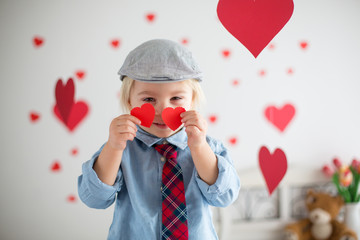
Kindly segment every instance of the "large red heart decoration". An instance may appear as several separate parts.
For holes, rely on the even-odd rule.
[[[181,113],[187,111],[182,107],[177,107],[174,109],[175,108],[167,107],[169,108],[165,108],[162,113],[162,118],[164,122],[168,127],[174,131],[179,128],[182,124],[181,120],[183,119],[180,116]]]
[[[89,108],[87,104],[83,101],[77,101],[76,103],[74,98],[75,92],[75,87],[73,79],[69,78],[65,86],[60,78],[59,81],[58,79],[55,90],[55,95],[56,103],[53,109],[55,115],[60,121],[64,123],[67,128],[72,132],[80,122],[85,118],[88,113]]]
[[[60,78],[59,80],[58,80],[56,85],[55,92],[56,104],[62,118],[65,123],[68,119],[73,105],[74,105],[74,101],[75,89],[74,82],[72,78],[69,78],[65,86]]]
[[[217,13],[220,20],[224,27],[250,51],[255,58],[256,58],[267,45],[285,25],[292,15],[294,7],[293,0],[220,0],[217,7]]]
[[[70,113],[68,118],[67,121],[64,120],[59,110],[58,105],[55,105],[54,108],[54,112],[58,119],[62,121],[68,129],[72,132],[77,126],[86,116],[88,112],[88,105],[83,101],[79,101],[74,104],[71,107]]]
[[[148,103],[146,103],[141,106],[142,107],[136,107],[131,110],[130,114],[136,117],[141,121],[141,125],[146,127],[150,127],[151,126],[155,116],[155,110],[152,104]]]
[[[259,162],[260,168],[264,177],[270,196],[277,187],[285,175],[287,170],[287,159],[285,154],[281,149],[277,148],[272,155],[267,148],[268,147],[262,146],[259,152]]]
[[[289,104],[285,104],[282,108],[279,109],[275,106],[270,106],[265,109],[265,117],[276,127],[282,132],[284,131],[287,126],[293,118],[295,114],[295,108],[293,105]]]

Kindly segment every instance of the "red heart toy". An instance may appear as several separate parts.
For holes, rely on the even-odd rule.
[[[250,51],[253,55],[256,58],[260,53],[282,28],[288,21],[292,15],[294,7],[293,0],[220,0],[217,7],[217,13],[220,20],[224,27]]]
[[[293,105],[289,104],[285,104],[282,108],[278,109],[278,108],[274,106],[270,106],[265,109],[265,115],[268,120],[276,127],[282,132],[284,131],[287,126],[293,118],[295,114],[295,109]]]
[[[145,127],[149,127],[151,126],[155,116],[155,110],[152,104],[148,103],[144,103],[141,107],[136,107],[132,109],[130,113],[131,115],[136,117],[141,121],[141,125]]]
[[[267,148],[268,147],[262,146],[259,152],[259,165],[267,185],[268,190],[270,195],[272,194],[283,178],[287,170],[287,161],[285,153],[284,153],[281,149],[277,148],[272,155]]]
[[[164,122],[168,127],[174,131],[179,128],[182,124],[181,120],[183,119],[180,116],[181,113],[187,111],[182,107],[178,107],[174,109],[175,108],[167,107],[169,108],[165,108],[162,113],[162,118]]]

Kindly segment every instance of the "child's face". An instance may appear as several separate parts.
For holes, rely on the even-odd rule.
[[[166,125],[164,123],[161,116],[163,109],[170,107],[174,108],[178,107],[182,107],[186,110],[190,110],[192,107],[193,91],[189,84],[184,81],[168,83],[150,83],[138,81],[134,81],[130,94],[129,104],[131,108],[137,107],[141,107],[145,103],[150,103],[154,106],[155,110],[155,116],[154,120],[152,124],[149,128],[141,126],[140,127],[150,133],[158,137],[165,138],[170,136],[176,132],[172,130]]]

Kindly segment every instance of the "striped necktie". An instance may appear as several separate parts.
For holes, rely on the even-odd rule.
[[[167,160],[164,165],[162,175],[162,189],[161,187],[162,195],[162,240],[188,240],[188,232],[187,215],[184,186],[182,170],[176,159],[177,153],[174,145],[167,144],[155,145],[155,149]]]

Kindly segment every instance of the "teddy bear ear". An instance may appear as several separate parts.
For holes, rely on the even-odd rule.
[[[307,191],[307,195],[314,195],[315,193],[316,192],[312,189],[308,189]]]
[[[338,195],[334,197],[336,201],[339,205],[343,205],[344,203],[344,202],[343,198],[339,195]]]

